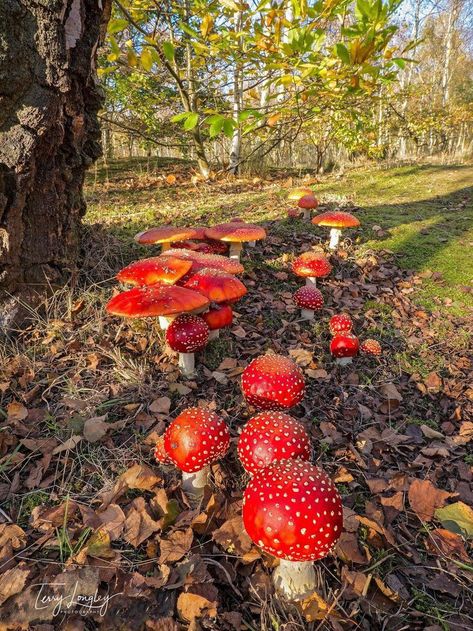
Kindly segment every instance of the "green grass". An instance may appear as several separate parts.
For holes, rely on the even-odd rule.
[[[386,249],[395,253],[399,266],[426,274],[422,286],[416,290],[416,300],[422,306],[430,310],[444,309],[455,315],[466,315],[473,306],[473,294],[464,290],[471,285],[473,278],[473,256],[467,254],[473,245],[473,165],[418,165],[386,169],[374,167],[351,170],[343,177],[333,175],[325,176],[313,187],[322,202],[343,203],[350,200],[362,208],[357,213],[362,223],[361,230],[348,236],[356,236],[356,242],[367,248]],[[214,223],[239,215],[250,221],[280,220],[272,229],[284,242],[301,226],[315,237],[325,238],[325,231],[310,225],[286,221],[286,182],[284,178],[253,186],[250,179],[231,180],[195,186],[190,182],[188,168],[184,163],[155,159],[149,161],[135,159],[131,161],[114,162],[108,167],[101,166],[89,173],[87,189],[89,206],[86,222],[99,223],[129,245],[128,257],[149,255],[151,251],[133,244],[131,237],[137,232],[155,224],[171,223],[192,225]],[[178,175],[178,185],[168,186],[163,178],[170,173]],[[376,236],[372,226],[380,226],[385,232],[382,237]],[[442,275],[428,278],[430,272]]]

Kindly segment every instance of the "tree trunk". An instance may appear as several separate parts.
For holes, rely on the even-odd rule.
[[[47,288],[62,285],[74,273],[79,250],[79,227],[85,208],[82,190],[85,170],[100,154],[100,132],[96,115],[102,101],[95,80],[96,51],[110,13],[111,0],[0,0],[0,331],[22,317],[21,304],[36,305]]]

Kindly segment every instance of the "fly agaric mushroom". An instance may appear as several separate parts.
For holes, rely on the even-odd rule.
[[[338,245],[342,230],[346,228],[356,227],[360,225],[359,219],[349,213],[340,211],[328,211],[316,216],[312,220],[313,224],[331,228],[330,233],[330,238],[329,249],[336,249]]]
[[[189,495],[196,499],[201,498],[208,479],[209,465],[225,455],[229,446],[230,437],[227,425],[217,414],[203,408],[193,407],[185,410],[171,422],[164,434],[164,446],[168,459],[182,471],[182,489]]]
[[[109,314],[133,318],[154,317],[158,316],[161,326],[164,330],[176,316],[183,313],[195,313],[203,311],[210,305],[207,298],[199,293],[183,287],[166,285],[152,285],[144,287],[137,287],[114,296],[107,304],[106,309]]]
[[[244,284],[234,276],[223,271],[207,268],[205,268],[193,274],[183,285],[187,288],[200,293],[207,297],[211,301],[216,303],[229,302],[234,302],[238,300],[246,294],[247,290]]]
[[[372,339],[364,340],[360,346],[360,350],[363,354],[374,356],[378,356],[382,354],[382,349],[380,343],[376,340]]]
[[[238,261],[216,254],[208,254],[200,252],[183,249],[170,249],[160,256],[164,257],[171,256],[185,260],[190,260],[192,263],[191,272],[196,272],[204,268],[217,269],[233,275],[238,275],[244,273],[244,268]]]
[[[316,279],[327,276],[331,272],[332,267],[326,257],[317,252],[305,252],[297,257],[292,264],[292,271],[297,275],[306,279],[306,285],[312,284],[316,285]]]
[[[314,197],[312,193],[301,197],[298,201],[298,207],[303,209],[303,216],[304,220],[311,220],[311,210],[318,208],[318,200]]]
[[[176,317],[169,325],[166,331],[166,340],[171,349],[179,353],[179,366],[184,376],[190,376],[194,374],[195,370],[195,357],[194,353],[203,349],[207,344],[209,337],[209,327],[203,319],[194,315],[183,314]]]
[[[350,333],[353,327],[353,322],[349,315],[341,313],[343,314],[337,314],[331,317],[329,323],[329,329],[332,336],[339,334]]]
[[[169,249],[172,243],[184,240],[193,239],[203,239],[205,228],[179,228],[171,226],[160,226],[138,233],[135,237],[135,241],[142,245],[160,244],[163,252]]]
[[[330,344],[330,351],[332,356],[336,358],[336,363],[340,365],[346,365],[352,362],[352,358],[358,354],[359,348],[359,342],[357,337],[350,333],[344,333],[342,334],[338,334],[333,337]]]
[[[230,248],[229,257],[239,261],[244,242],[250,242],[266,238],[266,233],[264,229],[259,226],[242,222],[235,222],[231,223],[224,223],[207,229],[205,234],[208,238],[230,243]]]
[[[158,463],[163,464],[172,464],[166,453],[164,443],[164,435],[158,437],[153,453],[155,459]]]
[[[242,513],[244,526],[251,539],[267,553],[281,560],[273,575],[273,581],[277,589],[289,600],[304,600],[316,590],[316,576],[312,562],[328,555],[340,537],[343,524],[343,518],[341,498],[334,484],[323,470],[305,461],[288,459],[273,463],[257,472],[250,481],[244,493]]]
[[[249,404],[261,409],[287,409],[300,403],[304,396],[305,390],[305,383],[302,371],[293,361],[286,357],[275,354],[266,354],[253,359],[245,369],[242,375],[242,391]]]
[[[314,195],[312,189],[304,187],[300,187],[291,190],[286,198],[290,201],[294,201],[298,202],[302,197],[307,196],[312,196]]]
[[[208,325],[210,331],[209,336],[209,341],[218,338],[220,329],[231,326],[233,319],[233,309],[228,305],[219,305],[214,308],[210,308],[207,312],[203,313],[202,317]]]
[[[287,414],[276,411],[264,411],[252,417],[244,427],[240,435],[237,449],[240,460],[244,468],[249,474],[254,475],[258,470],[267,466],[275,461],[291,458],[310,461],[311,449],[310,439],[302,423]]]
[[[168,284],[172,285],[189,272],[192,266],[192,262],[174,257],[152,257],[145,259],[139,260],[132,263],[124,268],[117,274],[116,278],[123,283],[136,286],[141,286],[152,285],[158,283]]]
[[[313,286],[306,285],[298,289],[293,296],[294,303],[301,309],[301,317],[305,320],[310,320],[314,319],[314,312],[321,309],[324,305],[324,301],[322,293],[317,288]]]

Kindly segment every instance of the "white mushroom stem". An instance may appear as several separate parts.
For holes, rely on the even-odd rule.
[[[310,286],[314,286],[315,288],[317,280],[316,277],[306,277],[306,285]]]
[[[219,338],[219,333],[220,329],[214,329],[216,330],[211,330],[209,333],[209,341],[214,340]]]
[[[243,248],[242,244],[241,242],[237,242],[233,243],[233,241],[230,245],[229,254],[229,258],[234,259],[239,261],[240,259],[240,255]]]
[[[301,309],[301,318],[304,320],[313,320],[314,318],[314,310],[308,309]]]
[[[195,371],[195,357],[194,353],[179,353],[179,367],[183,375],[187,377],[194,375]]]
[[[210,470],[210,466],[206,466],[199,471],[192,473],[182,472],[182,487],[186,495],[192,500],[197,500],[201,499],[204,493],[204,489],[207,484]]]
[[[256,241],[254,240],[252,241],[250,241],[246,244],[250,247],[256,247]]]
[[[337,358],[334,362],[338,365],[344,366],[349,364],[352,363],[352,357],[344,357],[342,358]]]
[[[173,316],[159,316],[159,323],[160,327],[162,330],[166,330],[174,319],[175,319],[176,315],[171,315]]]
[[[330,231],[330,238],[329,249],[336,249],[339,243],[340,235],[341,237],[342,232],[340,229],[332,228]]]
[[[280,592],[286,599],[294,601],[302,600],[313,594],[316,589],[316,573],[312,562],[299,562],[286,560],[282,559],[273,574],[273,580],[276,590]]]
[[[311,210],[309,209],[303,209],[303,219],[309,221],[310,221],[311,217]]]

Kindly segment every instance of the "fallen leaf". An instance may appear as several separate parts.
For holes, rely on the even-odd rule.
[[[473,537],[473,508],[462,502],[457,502],[441,508],[438,508],[435,512],[435,516],[447,530],[470,537]]]
[[[414,479],[409,488],[408,495],[409,502],[411,507],[415,512],[421,521],[430,521],[434,515],[435,509],[443,506],[448,498],[452,497],[453,494],[437,488],[428,480],[424,480]]]
[[[380,387],[380,393],[385,400],[379,407],[380,411],[385,414],[390,413],[394,411],[399,407],[400,403],[403,399],[402,395],[400,394],[395,385],[391,383],[387,383]]]
[[[73,450],[82,440],[82,436],[77,435],[73,435],[63,443],[59,445],[54,449],[53,448],[52,454],[55,455],[64,451]]]
[[[110,425],[104,421],[107,418],[108,414],[104,414],[106,415],[91,418],[86,420],[84,424],[83,431],[83,435],[85,439],[89,442],[96,442],[100,440],[107,432],[110,427]]]
[[[6,571],[0,575],[0,606],[10,597],[22,591],[31,570],[21,566],[17,566]]]
[[[154,400],[149,407],[149,411],[155,414],[168,414],[170,410],[171,404],[171,400],[168,396],[164,396]]]
[[[431,531],[428,538],[426,541],[426,547],[432,552],[438,554],[439,552],[448,557],[455,556],[467,563],[471,562],[470,558],[466,551],[463,538],[458,534],[442,528],[438,528]]]
[[[14,401],[7,405],[7,420],[10,422],[18,422],[26,419],[28,415],[28,411],[26,407],[22,404],[18,402]]]
[[[124,532],[123,536],[126,541],[136,548],[147,539],[153,535],[156,531],[160,530],[160,524],[151,518],[147,510],[146,502],[142,496],[134,499],[130,508],[128,511],[124,526]]]
[[[242,519],[240,515],[226,521],[222,526],[213,532],[212,537],[214,541],[228,552],[236,554],[240,556],[250,551],[252,545],[252,541],[244,529]]]
[[[180,617],[188,622],[192,622],[197,618],[207,615],[214,618],[217,614],[217,603],[214,601],[209,601],[206,597],[189,592],[182,592],[179,596],[177,603],[177,610]]]
[[[160,564],[168,563],[172,563],[181,559],[189,552],[193,541],[193,532],[191,528],[188,528],[184,530],[176,530],[160,540]]]
[[[310,622],[320,620],[324,620],[331,608],[315,590],[309,597],[296,603],[301,612],[309,623]]]

